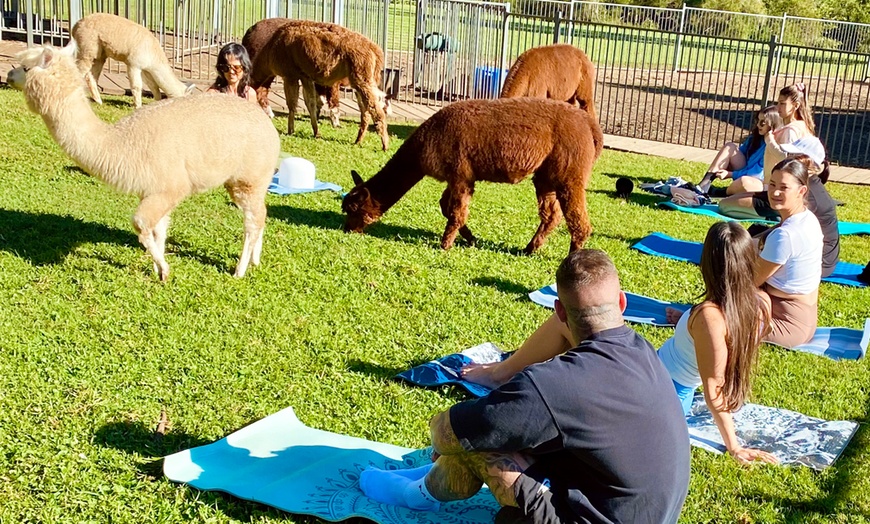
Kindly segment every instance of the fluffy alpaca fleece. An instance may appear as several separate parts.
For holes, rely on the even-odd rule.
[[[597,121],[597,117],[594,106],[594,91],[596,74],[594,65],[584,52],[569,44],[557,44],[533,48],[520,55],[508,72],[501,94],[501,98],[511,98],[527,96],[538,98],[549,98],[575,104],[584,109]]]
[[[29,108],[42,116],[51,134],[60,146],[82,169],[120,191],[137,195],[141,200],[132,220],[139,240],[151,256],[160,279],[165,281],[170,273],[164,255],[170,212],[189,195],[223,185],[244,215],[244,245],[234,276],[243,277],[249,264],[259,264],[266,211],[264,198],[273,174],[280,147],[278,133],[266,115],[257,107],[242,99],[218,94],[206,94],[166,100],[151,104],[111,125],[100,120],[91,109],[72,58],[49,46],[25,51],[17,57],[22,66],[9,73],[9,81],[12,86],[23,90]]]
[[[97,84],[105,61],[109,58],[125,63],[133,97],[135,107],[141,107],[143,78],[157,101],[162,98],[161,91],[169,97],[180,97],[189,92],[189,87],[177,79],[157,38],[145,27],[119,16],[102,13],[96,13],[84,17],[75,24],[71,34],[78,49],[77,64],[79,71],[84,76],[92,97],[98,104],[102,102]]]
[[[388,147],[387,123],[385,119],[388,108],[385,94],[379,89],[384,67],[383,51],[365,36],[335,24],[285,19],[266,19],[250,27],[242,41],[247,50],[254,53],[251,85],[257,90],[260,103],[266,108],[269,88],[276,75],[282,77],[289,112],[288,133],[293,133],[296,107],[291,101],[298,100],[300,81],[303,89],[303,98],[309,113],[315,137],[319,136],[317,117],[319,111],[315,84],[331,87],[345,78],[355,92],[360,109],[359,132],[355,143],[359,144],[367,131],[370,113],[375,123],[385,151]]]
[[[376,221],[424,176],[448,183],[439,204],[447,222],[441,243],[442,249],[450,249],[458,233],[472,245],[476,240],[467,226],[468,208],[477,181],[517,183],[532,173],[537,196],[540,225],[525,251],[530,254],[543,245],[547,235],[559,224],[564,213],[571,236],[571,251],[581,248],[591,231],[586,205],[585,189],[593,167],[603,147],[603,136],[596,120],[583,110],[559,101],[529,98],[490,100],[472,100],[453,103],[436,113],[415,130],[378,174],[364,182],[354,170],[352,174],[356,185],[344,199],[342,209],[347,214],[344,231],[361,232],[366,226]]]

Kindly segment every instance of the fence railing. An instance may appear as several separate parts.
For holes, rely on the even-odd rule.
[[[143,24],[158,35],[180,76],[189,79],[211,79],[218,48],[229,41],[240,41],[245,30],[261,18],[277,16],[336,22],[367,35],[385,50],[384,88],[400,100],[439,107],[460,99],[497,97],[509,67],[524,50],[556,42],[567,42],[584,50],[597,67],[596,103],[602,128],[607,133],[715,149],[728,140],[741,140],[754,120],[754,113],[776,97],[778,88],[801,80],[809,85],[818,131],[833,162],[870,168],[870,84],[864,82],[870,75],[870,54],[858,50],[866,34],[862,25],[781,17],[764,17],[689,8],[661,9],[582,1],[534,0],[513,4],[464,0],[181,0],[27,0],[2,0],[4,8],[3,34],[26,34],[28,40],[64,44],[71,21],[92,12],[114,12]],[[788,34],[798,23],[817,24],[817,32],[839,44],[831,47],[789,42]]]

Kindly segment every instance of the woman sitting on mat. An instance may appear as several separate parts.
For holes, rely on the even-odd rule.
[[[719,213],[738,218],[774,218],[766,201],[766,192],[774,165],[786,158],[791,153],[805,152],[812,157],[818,156],[806,150],[797,150],[795,142],[804,142],[802,149],[812,148],[821,151],[821,158],[814,159],[820,166],[824,158],[824,148],[815,136],[815,129],[811,110],[807,97],[807,88],[802,82],[782,89],[779,94],[777,109],[784,125],[774,132],[770,131],[764,136],[766,144],[763,161],[763,186],[759,191],[733,194],[719,202]]]
[[[704,177],[697,186],[700,190],[714,197],[722,197],[739,193],[761,191],[763,187],[763,164],[766,146],[765,137],[771,131],[776,131],[783,123],[776,105],[771,105],[757,113],[756,121],[750,134],[739,147],[735,142],[727,142],[714,159]],[[732,183],[726,188],[711,188],[712,181],[717,180],[732,179]]]
[[[824,237],[818,218],[807,207],[809,174],[805,164],[796,159],[786,159],[776,165],[773,170],[768,191],[771,208],[778,212],[782,222],[770,231],[759,244],[759,254],[755,269],[755,283],[762,289],[762,296],[769,307],[771,319],[771,331],[763,340],[786,347],[793,347],[808,342],[814,334],[817,324],[818,302],[818,291],[822,274]]]
[[[705,286],[705,300],[692,308],[688,315],[673,309],[668,311],[669,320],[678,318],[674,336],[664,343],[658,353],[670,374],[685,414],[689,413],[695,389],[703,384],[706,403],[718,427],[730,456],[742,464],[758,460],[771,463],[778,461],[773,455],[764,451],[742,447],[735,434],[731,412],[741,407],[750,390],[750,378],[767,321],[767,309],[758,307],[763,300],[752,278],[757,248],[747,231],[736,222],[719,222],[710,227],[704,243],[700,267]],[[492,387],[498,386],[529,365],[551,359],[573,347],[572,335],[554,314],[539,327],[510,358],[495,364],[471,364],[462,369],[462,375],[466,380]]]

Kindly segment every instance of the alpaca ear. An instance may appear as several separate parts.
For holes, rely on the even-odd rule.
[[[59,54],[71,57],[75,57],[77,49],[77,45],[74,39],[70,38],[70,39],[67,45],[57,50]]]
[[[45,68],[49,67],[51,63],[54,59],[57,51],[51,46],[45,46],[41,55],[39,65],[38,63],[37,67]]]
[[[359,174],[359,173],[354,170],[351,170],[351,175],[354,182],[355,186],[360,186],[364,184],[364,182]]]

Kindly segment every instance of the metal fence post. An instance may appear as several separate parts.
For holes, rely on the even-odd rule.
[[[676,73],[679,72],[679,67],[681,56],[681,47],[685,26],[686,12],[686,4],[684,3],[682,7],[680,19],[680,24],[677,36],[674,55],[674,63],[672,71]]]
[[[82,18],[83,8],[83,0],[69,0],[69,28],[71,29],[75,24],[78,21]]]
[[[390,0],[383,0],[383,8],[381,48],[384,53],[384,59],[382,75],[384,93],[387,89],[386,83],[387,81],[386,71],[387,67],[387,51],[389,12]],[[342,2],[345,0],[336,0],[336,3]]]
[[[780,45],[785,42],[785,31],[787,23],[788,18],[787,13],[783,13],[783,17],[781,25],[779,40]],[[776,56],[776,64],[774,72],[774,77],[778,77],[781,61],[782,50],[781,46],[778,46]]]
[[[771,35],[769,44],[767,65],[766,68],[764,85],[763,90],[763,94],[761,98],[762,102],[761,109],[767,106],[769,102],[769,98],[768,97],[772,78],[772,74],[775,55],[776,55],[779,48],[777,44],[776,37],[775,35]]]
[[[265,0],[265,10],[266,18],[276,18],[280,16],[280,6],[278,0]]]
[[[26,19],[25,23],[26,31],[26,40],[28,49],[34,45],[33,24],[33,0],[26,0]]]
[[[332,19],[332,23],[339,25],[342,25],[344,21],[344,14],[345,0],[334,0],[332,6],[333,6]]]
[[[559,36],[561,25],[562,15],[562,11],[556,11],[554,19],[554,30],[553,43],[558,45],[559,41]]]
[[[500,61],[500,69],[499,74],[500,78],[499,85],[499,96],[505,80],[506,75],[504,72],[507,68],[508,40],[510,12],[510,4],[506,4],[504,8],[501,40]]]

